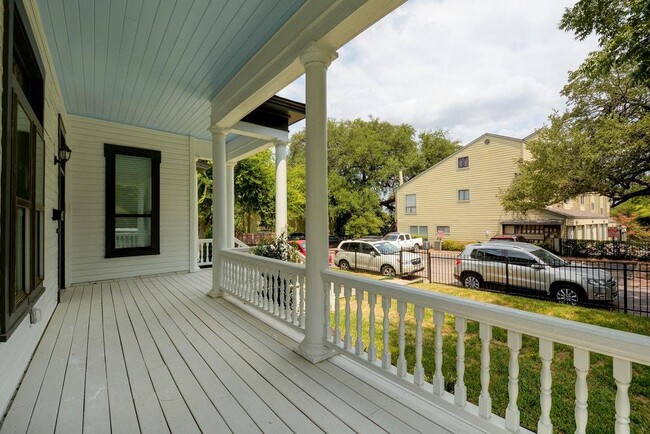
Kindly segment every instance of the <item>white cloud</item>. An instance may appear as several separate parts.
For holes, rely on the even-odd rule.
[[[580,65],[588,53],[598,48],[594,38],[579,43],[572,35],[556,28],[564,9],[575,2],[568,0],[527,1],[517,0],[411,0],[341,49],[338,58],[330,67],[328,77],[328,109],[330,117],[340,119],[376,117],[390,122],[411,124],[419,130],[441,128],[449,130],[452,136],[466,143],[486,132],[524,137],[543,124],[554,109],[563,109],[565,101],[559,94],[567,79],[567,73]],[[301,78],[280,93],[289,98],[304,100],[304,82]]]

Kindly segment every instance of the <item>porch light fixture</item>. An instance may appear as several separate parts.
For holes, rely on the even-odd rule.
[[[58,156],[54,156],[54,164],[58,164],[63,165],[69,161],[71,157],[72,150],[64,143],[59,147]]]

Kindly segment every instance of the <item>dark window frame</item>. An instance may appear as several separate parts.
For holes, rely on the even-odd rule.
[[[154,255],[160,254],[160,173],[161,151],[110,144],[104,144],[104,150],[106,167],[105,168],[106,191],[105,210],[105,257],[109,258]],[[122,155],[151,158],[152,177],[151,181],[152,195],[151,214],[127,215],[120,215],[115,212],[115,185],[116,155]],[[151,245],[147,247],[115,248],[115,234],[116,220],[120,217],[151,217]]]
[[[457,167],[458,169],[462,169],[469,168],[469,156],[465,156],[461,157],[458,157],[457,162]]]
[[[6,341],[21,323],[45,291],[44,283],[45,271],[45,204],[44,195],[47,155],[43,128],[44,112],[45,72],[36,40],[22,2],[17,0],[4,0],[4,25],[2,63],[3,69],[2,84],[2,159],[0,205],[0,225],[2,229],[0,239],[0,342]],[[29,164],[28,170],[30,182],[27,197],[18,197],[16,158],[18,154],[16,142],[16,125],[18,104],[30,123]],[[16,296],[16,250],[17,212],[19,207],[24,210],[30,221],[25,234],[30,236],[30,243],[25,251],[30,261],[29,266],[24,271],[29,277],[23,294]],[[36,160],[40,158],[43,164],[42,171],[37,174]],[[36,187],[36,181],[42,182],[39,192]],[[36,144],[39,140],[43,146],[40,150]],[[43,194],[42,198],[37,197],[37,193]]]

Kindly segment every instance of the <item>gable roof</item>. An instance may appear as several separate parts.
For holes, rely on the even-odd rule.
[[[422,172],[410,179],[402,185],[398,187],[397,191],[410,183],[416,179],[424,175],[440,165],[444,162],[455,157],[456,156],[465,152],[469,148],[479,143],[484,143],[486,139],[493,138],[497,138],[517,142],[518,146],[524,143],[523,139],[516,138],[508,136],[495,134],[486,132],[480,136],[463,146],[457,151],[430,167],[426,169]]]

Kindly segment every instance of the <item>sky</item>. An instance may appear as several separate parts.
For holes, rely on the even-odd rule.
[[[563,10],[575,4],[570,0],[410,0],[338,51],[338,59],[333,62],[328,71],[328,116],[337,120],[373,117],[396,124],[408,123],[420,131],[440,129],[447,130],[452,138],[465,144],[487,132],[522,138],[543,125],[553,110],[563,111],[566,101],[559,93],[567,81],[569,71],[577,69],[589,52],[598,49],[595,37],[578,42],[572,34],[557,29]],[[287,98],[304,101],[304,76],[278,94]],[[305,128],[302,122],[292,127],[292,132]]]

